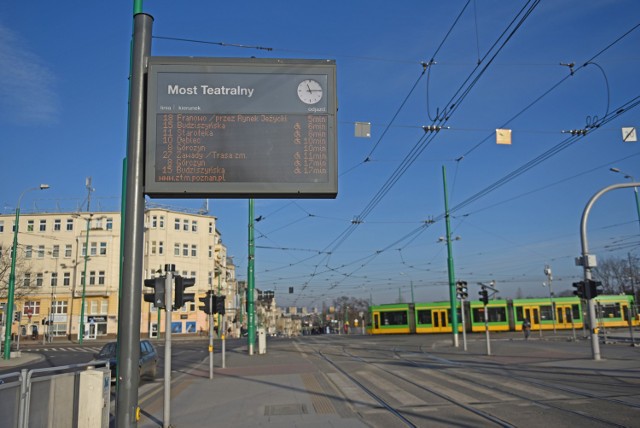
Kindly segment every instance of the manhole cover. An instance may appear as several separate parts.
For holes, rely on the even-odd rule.
[[[308,414],[307,410],[306,405],[302,404],[284,404],[280,405],[271,405],[265,407],[265,416],[276,415],[293,415]]]

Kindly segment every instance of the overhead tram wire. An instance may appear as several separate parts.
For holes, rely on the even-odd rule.
[[[530,103],[500,126],[500,128],[505,128],[513,121],[523,114],[563,83],[578,72],[590,64],[594,64],[602,68],[593,61],[640,27],[640,24],[637,24],[599,51],[577,68],[573,69],[573,73],[567,75],[548,89],[542,94]],[[483,144],[493,138],[494,133],[491,133],[486,137],[464,153],[460,158],[466,157]],[[608,81],[605,74],[605,78],[608,86]],[[607,104],[607,114],[609,109]]]
[[[495,182],[450,209],[452,213],[463,208],[511,181],[538,165],[567,148],[580,139],[600,128],[604,125],[616,119],[624,113],[640,105],[640,94],[615,109],[615,112],[608,115],[600,120],[590,128],[585,130],[584,134],[579,134],[571,135],[560,143],[519,167]]]

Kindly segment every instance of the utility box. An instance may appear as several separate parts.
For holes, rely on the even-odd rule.
[[[100,427],[109,427],[110,395],[110,371],[107,367],[99,369],[90,369],[80,373],[78,401],[78,427],[85,427],[89,428]]]
[[[266,354],[266,332],[265,328],[258,328],[257,330],[258,342],[258,354]]]

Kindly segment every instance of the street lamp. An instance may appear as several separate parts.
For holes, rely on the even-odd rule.
[[[639,225],[640,227],[640,200],[638,194],[638,188],[634,186],[634,192],[636,204],[637,213]],[[611,172],[620,173],[624,175],[624,178],[628,179],[633,182],[635,182],[635,178],[633,176],[622,171],[618,168],[613,167],[609,169]]]
[[[13,311],[15,287],[15,269],[17,253],[18,238],[20,207],[21,200],[25,193],[34,190],[45,190],[49,188],[49,184],[41,184],[39,187],[29,188],[22,192],[18,200],[16,207],[16,214],[14,228],[13,245],[11,255],[11,265],[7,296],[7,302],[5,328],[4,357],[5,361],[10,359],[11,333],[11,328],[13,321]]]
[[[553,326],[554,333],[556,333],[556,320],[554,303],[553,299],[552,284],[552,273],[551,268],[549,265],[545,265],[544,272],[548,279],[548,283],[547,284],[543,283],[543,287],[548,285],[549,289],[549,295],[551,307]]]

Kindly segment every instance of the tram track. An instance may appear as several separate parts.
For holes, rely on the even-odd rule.
[[[342,354],[353,360],[356,360],[365,365],[375,365],[377,369],[384,371],[394,377],[395,379],[400,380],[420,390],[428,393],[439,398],[449,405],[470,413],[480,418],[491,425],[506,428],[512,428],[516,426],[496,416],[468,404],[463,403],[438,391],[436,388],[429,388],[424,385],[380,367],[380,363],[374,362],[370,362],[349,352],[343,347]],[[322,351],[317,351],[318,355],[325,361],[349,379],[377,402],[385,409],[401,421],[407,426],[415,427],[423,425],[417,425],[408,418],[403,415],[404,411],[393,406],[378,393],[368,387],[362,382],[343,368],[335,361],[328,357],[326,353]]]
[[[582,391],[578,391],[573,388],[563,387],[537,381],[518,375],[513,375],[514,369],[507,369],[506,372],[484,366],[477,363],[472,363],[473,370],[493,376],[500,376],[504,378],[503,384],[507,384],[514,380],[548,390],[574,395],[578,398],[595,399],[612,403],[635,409],[640,409],[640,406],[617,399],[597,395]],[[542,406],[550,407],[563,412],[601,424],[614,427],[627,427],[625,425],[580,411],[564,407],[556,404],[551,400],[543,400],[533,399],[524,393],[515,392],[511,389],[497,386],[500,382],[495,382],[490,386],[470,378],[459,375],[448,371],[446,375],[469,384],[484,388],[489,388],[514,397],[518,399]],[[443,366],[439,369],[435,369],[431,364],[428,369],[437,370],[449,369],[453,367],[460,368],[469,368],[468,364],[464,363],[449,361],[440,357],[433,356],[436,361]],[[400,360],[419,368],[424,368],[423,363],[408,359],[400,355],[396,349],[393,354]],[[429,358],[431,354],[422,350],[421,352]]]

